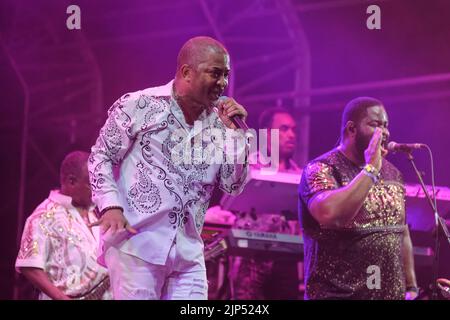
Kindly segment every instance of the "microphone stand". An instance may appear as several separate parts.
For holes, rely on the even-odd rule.
[[[434,259],[433,263],[432,272],[433,286],[431,300],[438,300],[438,291],[437,280],[439,276],[439,267],[440,245],[440,237],[441,231],[450,242],[450,234],[445,222],[440,216],[435,205],[426,188],[423,180],[422,175],[417,168],[414,161],[411,151],[407,152],[407,157],[411,164],[419,180],[421,186],[427,199],[429,204],[434,212],[435,222],[435,238]],[[433,197],[437,196],[434,193]]]

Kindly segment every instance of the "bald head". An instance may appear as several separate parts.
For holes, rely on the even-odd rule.
[[[78,178],[83,178],[87,173],[87,162],[89,157],[89,153],[82,151],[73,151],[67,155],[64,159],[61,164],[60,171],[60,180],[62,185],[67,184],[70,176]]]
[[[212,53],[219,53],[228,54],[228,52],[222,44],[216,40],[210,37],[200,36],[189,39],[183,46],[180,50],[178,55],[177,62],[177,73],[185,63],[186,64],[196,68],[199,64],[206,60],[207,57]]]
[[[89,175],[87,165],[89,153],[81,151],[74,151],[67,155],[62,162],[60,170],[61,189],[61,193],[72,198],[72,206],[88,208],[92,204],[91,197],[91,189],[89,181]]]

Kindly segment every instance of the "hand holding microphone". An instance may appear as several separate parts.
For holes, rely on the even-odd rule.
[[[246,125],[245,121],[248,115],[248,114],[244,107],[236,102],[233,98],[225,97],[227,96],[221,96],[217,101],[214,106],[219,117],[226,127],[233,129],[243,129],[244,131],[248,130],[248,126]]]

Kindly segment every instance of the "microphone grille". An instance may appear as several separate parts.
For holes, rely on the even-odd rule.
[[[390,141],[387,146],[387,149],[391,151],[395,149],[397,145],[397,143],[393,141]]]

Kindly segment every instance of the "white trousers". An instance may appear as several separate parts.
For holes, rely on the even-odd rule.
[[[173,266],[175,257],[175,247],[172,245],[166,265],[157,265],[149,263],[136,257],[125,253],[111,246],[105,254],[105,261],[107,265],[110,277],[113,294],[115,300],[207,300],[208,288],[206,274],[206,270],[192,271],[182,272],[173,270]]]

